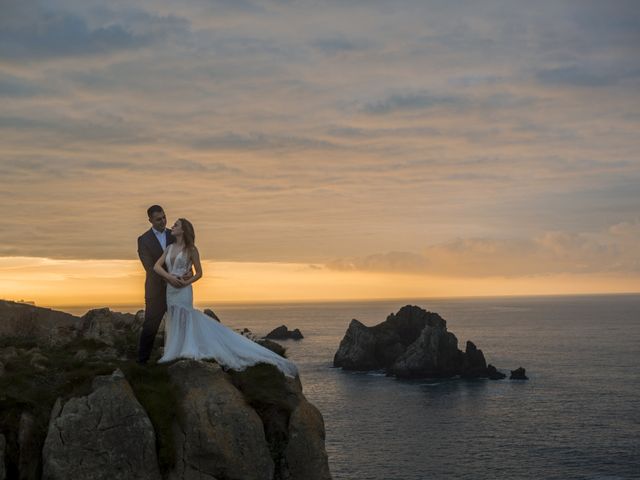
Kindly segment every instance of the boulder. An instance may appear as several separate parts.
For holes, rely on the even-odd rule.
[[[181,415],[175,427],[176,463],[175,471],[171,472],[169,479],[187,479],[194,478],[213,479],[272,480],[274,473],[274,466],[265,437],[263,425],[259,416],[246,402],[241,392],[233,386],[228,376],[218,364],[189,360],[180,360],[168,368],[170,378],[178,393]]]
[[[255,342],[281,356],[285,357],[286,348],[278,343],[271,340],[264,338],[266,339],[254,339]]]
[[[218,316],[213,312],[213,310],[207,308],[207,309],[204,310],[203,313],[209,316],[219,322],[220,322],[220,320]]]
[[[152,425],[146,413],[134,395],[129,384],[120,370],[116,370],[112,375],[97,376],[92,383],[93,392],[87,396],[71,399],[62,406],[59,400],[54,407],[42,453],[43,467],[42,479],[90,479],[94,480],[121,479],[160,480],[160,475],[156,452],[155,435]]]
[[[472,341],[467,341],[464,353],[458,349],[458,341],[455,335],[447,330],[446,321],[436,313],[429,312],[417,306],[408,305],[403,307],[395,314],[390,314],[385,321],[372,327],[367,327],[357,320],[352,320],[342,341],[334,357],[334,366],[349,370],[385,370],[388,374],[404,378],[427,377],[452,377],[458,375],[469,378],[488,377],[487,366],[483,353]]]
[[[4,458],[5,460],[6,439],[4,435],[0,433],[0,480],[6,480],[6,472],[5,463]]]
[[[85,360],[88,356],[88,354],[87,350],[83,349],[80,349],[75,353],[74,358],[76,360],[81,361]]]
[[[334,356],[334,366],[343,368],[347,370],[372,370],[382,368],[383,364],[376,355],[376,344],[377,338],[373,331],[354,318],[349,325],[346,333],[339,346],[338,350]]]
[[[482,351],[476,347],[474,343],[468,340],[466,343],[465,353],[463,357],[463,361],[461,375],[468,378],[481,377],[488,377],[487,365]]]
[[[79,318],[67,313],[23,303],[0,300],[0,336],[25,338],[43,345],[57,345],[65,343],[74,337]]]
[[[282,325],[272,330],[272,331],[267,334],[265,338],[270,339],[290,339],[299,340],[304,338],[302,334],[299,329],[289,330],[286,325]]]
[[[119,355],[117,349],[111,347],[107,347],[94,352],[93,357],[98,360],[106,361],[115,360]]]
[[[401,377],[450,377],[461,373],[463,362],[462,354],[457,347],[458,341],[454,334],[447,332],[446,327],[441,325],[433,326],[427,324],[414,342],[409,345],[404,353],[394,360],[388,368],[389,373]]]
[[[18,356],[18,351],[15,347],[11,346],[0,349],[0,359],[5,362],[14,358]]]
[[[47,357],[38,352],[35,352],[31,357],[30,363],[32,367],[33,367],[39,370],[45,370],[47,365],[49,361]]]
[[[115,342],[115,338],[140,327],[139,316],[127,313],[114,312],[107,308],[92,309],[80,318],[77,335],[82,338],[89,339],[93,339],[107,344],[113,346]]]
[[[324,445],[325,437],[324,422],[320,413],[303,395],[299,377],[293,378],[285,377],[274,365],[260,364],[239,372],[231,372],[232,381],[261,418],[270,452],[275,465],[275,479],[290,479],[323,480],[330,479],[327,454]]]
[[[245,327],[246,328],[239,329],[235,329],[236,332],[245,337],[255,341],[256,337],[251,330]]]
[[[490,364],[487,366],[487,370],[488,378],[493,380],[504,379],[507,375],[497,370],[495,366],[494,366]]]
[[[316,407],[311,404],[303,397],[291,415],[289,421],[289,437],[285,452],[286,461],[291,479],[322,480],[330,480],[331,476],[329,471],[327,454],[324,447],[325,437],[325,430],[322,416]]]
[[[527,380],[528,378],[525,373],[525,369],[522,367],[520,367],[515,370],[512,370],[510,375],[510,379],[523,380]]]
[[[18,467],[20,474],[20,480],[35,480],[39,479],[39,470],[41,458],[40,446],[38,440],[36,432],[36,419],[31,413],[23,412],[20,417],[18,435],[19,457],[19,463]]]

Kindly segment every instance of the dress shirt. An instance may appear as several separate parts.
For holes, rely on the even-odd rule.
[[[164,232],[160,232],[156,230],[152,226],[152,230],[162,247],[163,251],[166,249],[166,228]]]

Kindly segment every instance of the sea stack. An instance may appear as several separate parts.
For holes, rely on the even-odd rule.
[[[413,305],[406,305],[395,314],[390,314],[385,321],[372,327],[367,327],[356,319],[352,320],[334,358],[334,366],[349,370],[382,370],[391,375],[402,378],[452,377],[457,376],[468,378],[505,378],[493,368],[488,369],[483,352],[471,341],[466,341],[465,352],[458,349],[458,340],[454,334],[447,331],[446,321],[438,314]]]

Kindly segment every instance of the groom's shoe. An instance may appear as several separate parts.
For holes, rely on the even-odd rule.
[[[145,366],[148,364],[148,360],[143,360],[137,359],[136,362],[138,365]]]

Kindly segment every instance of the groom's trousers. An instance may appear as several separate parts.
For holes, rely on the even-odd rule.
[[[138,356],[138,362],[144,363],[148,361],[152,351],[154,342],[159,326],[167,309],[166,296],[164,289],[162,295],[157,297],[145,298],[145,316],[139,341]]]

